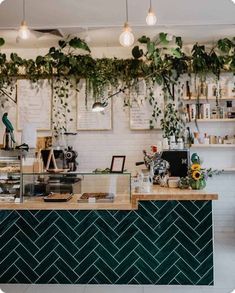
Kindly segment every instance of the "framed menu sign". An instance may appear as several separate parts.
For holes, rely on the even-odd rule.
[[[51,121],[52,99],[52,91],[51,86],[48,80],[42,80],[37,83],[33,84],[30,80],[24,79],[19,79],[17,82],[17,129],[22,130],[25,124],[29,124],[34,126],[37,130],[44,131],[51,130]]]
[[[150,129],[150,125],[153,126],[153,129],[158,129],[162,128],[160,127],[161,113],[159,116],[156,122],[155,119],[152,119],[153,110],[154,110],[153,106],[149,103],[148,99],[142,98],[142,100],[139,96],[138,100],[132,100],[131,105],[132,105],[130,109],[130,129],[133,130],[145,130]],[[165,103],[161,102],[157,104],[160,109],[163,109],[164,104]],[[152,124],[150,124],[150,120],[152,120]]]
[[[85,83],[84,81],[79,92],[77,95],[77,130],[111,130],[112,128],[112,102],[110,99],[108,104],[102,112],[93,112],[92,110],[92,106],[94,102],[94,99],[90,96],[88,96],[87,104],[86,105],[85,90]]]

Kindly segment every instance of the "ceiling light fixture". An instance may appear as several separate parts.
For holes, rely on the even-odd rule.
[[[147,17],[146,16],[146,21],[147,25],[152,26],[156,24],[157,20],[157,19],[152,7],[152,1],[150,0],[150,4]]]
[[[124,24],[123,32],[120,34],[119,39],[120,44],[124,47],[129,47],[133,45],[134,41],[134,36],[132,32],[132,30],[128,23],[128,0],[126,0],[126,22]]]
[[[25,20],[25,0],[23,0],[23,19],[20,26],[18,33],[19,38],[23,39],[24,40],[28,39],[30,36],[30,31]]]

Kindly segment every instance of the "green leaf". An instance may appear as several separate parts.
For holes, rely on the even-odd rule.
[[[0,46],[3,46],[5,44],[5,40],[2,38],[0,38]]]
[[[147,46],[148,54],[151,55],[154,53],[155,49],[155,43],[150,41],[148,41]]]
[[[142,57],[143,55],[143,50],[138,47],[140,46],[135,46],[132,50],[132,54],[135,59],[138,59]]]
[[[181,49],[183,45],[182,38],[181,37],[176,37],[176,40],[175,41],[177,45],[178,45]]]
[[[137,40],[139,41],[139,42],[143,44],[147,44],[150,40],[150,38],[145,36],[143,36]]]
[[[173,48],[171,49],[171,53],[175,58],[179,58],[178,59],[182,57],[182,53],[179,48],[175,48],[177,49]]]
[[[77,49],[82,49],[86,51],[91,52],[89,47],[88,46],[85,41],[84,41],[79,38],[76,37],[72,39],[69,42],[69,44],[72,48]]]
[[[161,32],[159,35],[160,42],[164,45],[168,45],[169,43],[169,41],[167,39],[167,33],[165,33]]]
[[[60,48],[62,48],[62,49],[66,47],[67,44],[66,41],[62,40],[59,40],[58,45],[59,43]]]
[[[225,53],[229,53],[230,50],[233,46],[234,48],[234,45],[231,40],[227,39],[229,38],[225,38],[218,41],[218,47],[221,51]]]

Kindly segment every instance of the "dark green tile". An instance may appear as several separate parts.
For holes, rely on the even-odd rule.
[[[61,243],[72,255],[76,254],[78,249],[75,244],[71,241],[70,240],[66,235],[59,231],[55,236],[56,241],[55,239],[54,241],[56,244]]]
[[[43,220],[41,220],[39,225],[35,229],[38,234],[39,235],[40,235],[46,231],[50,226],[50,224],[54,223],[58,218],[58,215],[54,212],[49,213],[51,214],[47,214],[47,218],[46,216]]]
[[[36,279],[37,281],[38,276],[35,272],[34,269],[33,269],[22,259],[18,259],[15,263],[15,264],[20,271],[29,278],[32,283],[35,283]]]
[[[183,245],[179,245],[176,250],[175,250],[178,255],[187,262],[188,265],[194,269],[196,269],[200,264],[200,263],[195,256],[194,256],[190,253],[188,252],[187,247],[186,247]]]
[[[16,282],[14,283],[29,284],[31,283],[31,280],[28,279],[26,275],[25,276],[22,272],[18,272],[15,276],[14,279]]]
[[[159,236],[159,237],[155,242],[155,244],[159,249],[166,245],[176,234],[177,234],[178,230],[174,223],[173,225],[172,222],[170,226],[162,227],[162,232]]]
[[[90,254],[91,251],[95,249],[94,248],[98,245],[99,245],[98,241],[96,239],[92,238],[93,239],[88,240],[86,244],[79,250],[79,247],[77,251],[78,251],[74,256],[78,262],[82,262],[85,257],[89,254]]]
[[[169,270],[165,272],[165,274],[161,276],[159,280],[158,279],[156,283],[159,285],[165,285],[170,284],[170,283],[179,272],[178,268],[174,265],[169,269]]]
[[[212,206],[211,201],[209,201],[205,203],[198,211],[195,215],[196,218],[200,221],[202,221],[205,217],[206,216],[212,212]]]
[[[139,258],[137,254],[134,251],[129,254],[131,255],[129,255],[124,259],[123,259],[121,263],[116,267],[115,272],[120,276],[126,271],[127,271],[130,265],[130,264],[134,264],[138,259]]]
[[[115,254],[115,259],[119,262],[121,262],[125,257],[126,259],[126,256],[130,254],[130,252],[134,250],[138,246],[138,242],[133,238],[128,242],[119,250],[118,249],[118,253]]]
[[[1,247],[2,247],[8,243],[15,235],[19,230],[19,229],[15,224],[11,226],[8,230],[3,233],[5,234],[2,234],[0,239]]]
[[[116,233],[120,235],[122,233],[135,222],[136,224],[136,221],[135,221],[137,217],[135,218],[131,216],[127,216],[125,219],[118,223],[120,224],[117,225],[113,227],[115,227],[114,230]]]
[[[19,218],[18,214],[16,212],[0,211],[0,220],[1,218],[0,225],[0,235],[4,234]]]
[[[40,223],[36,217],[29,211],[27,210],[22,210],[24,211],[20,211],[20,218],[21,216],[24,220],[26,222],[33,228],[34,228]]]
[[[19,270],[15,265],[11,265],[0,277],[0,283],[9,283],[9,279],[10,280],[17,274]],[[32,280],[31,281],[32,283]]]
[[[34,257],[27,249],[26,250],[24,246],[20,244],[15,250],[20,257],[26,261],[27,261],[27,263],[31,268],[35,268],[38,264],[38,260],[34,258]]]
[[[196,284],[197,285],[208,285],[208,284],[212,286],[214,284],[213,279],[213,268],[211,268]]]
[[[165,246],[160,249],[158,253],[154,256],[155,258],[159,263],[160,265],[167,257],[179,244],[175,239],[176,238],[172,238]]]
[[[88,228],[87,229],[83,234],[78,237],[75,243],[75,245],[79,247],[83,247],[87,242],[90,239],[95,236],[96,233],[99,232],[99,231],[95,225],[93,225]]]
[[[158,221],[158,220],[145,209],[143,205],[142,207],[139,208],[138,212],[138,216],[144,221],[151,227],[153,228],[156,227],[159,222]]]
[[[106,237],[105,234],[100,231],[96,235],[96,239],[99,243],[103,243],[102,244],[109,252],[109,253],[113,255],[117,253],[118,251],[118,249],[116,245],[111,241],[110,241],[109,237]]]
[[[155,215],[156,221],[157,219],[159,223],[160,222],[167,216],[167,217],[170,221],[174,221],[175,219],[175,215],[172,211],[178,203],[174,201],[166,201],[164,204]]]
[[[182,259],[180,259],[175,263],[177,264],[175,264],[179,271],[183,273],[193,284],[196,284],[200,278],[200,276],[196,273],[194,269],[192,268],[181,258]]]
[[[156,273],[160,276],[162,276],[166,270],[167,271],[173,264],[177,263],[176,262],[179,258],[179,257],[173,250],[172,252],[167,255],[167,256],[155,270]]]
[[[149,277],[145,276],[142,272],[139,272],[135,277],[135,278],[139,285],[140,284],[152,284],[152,282],[147,278]]]
[[[17,227],[27,236],[32,240],[34,241],[37,240],[38,236],[38,235],[33,228],[31,228],[29,224],[22,218],[19,218],[16,222]]]
[[[101,219],[106,222],[107,225],[113,228],[116,227],[119,223],[111,214],[107,209],[107,211],[103,210],[98,212],[100,213],[98,214]]]
[[[19,233],[16,233],[15,237],[25,248],[26,249],[31,253],[33,254],[33,255],[39,251],[39,249],[32,240],[21,231],[17,232]],[[13,237],[12,239],[14,239]]]
[[[75,228],[78,224],[79,223],[76,218],[72,215],[70,211],[62,210],[60,211],[57,212],[57,213],[71,228]]]
[[[58,243],[53,237],[52,239],[45,243],[45,245],[39,250],[38,251],[35,255],[35,257],[40,263],[45,257],[45,256],[49,255],[54,248],[58,245]]]
[[[41,276],[51,265],[52,264],[60,257],[53,251],[49,254],[46,254],[45,257],[36,268],[34,271],[39,275],[37,276]]]
[[[99,270],[100,271],[113,283],[115,283],[118,277],[118,275],[103,261],[100,257],[95,263],[95,265]]]
[[[135,239],[144,247],[145,247],[146,250],[153,255],[157,254],[159,250],[157,246],[146,237],[143,233],[139,231],[135,236]]]
[[[54,277],[54,278],[58,284],[69,284],[71,283],[69,279],[62,273],[59,271]],[[55,269],[55,273],[57,271],[56,267]]]
[[[102,244],[98,246],[95,250],[95,251],[97,254],[98,255],[102,257],[102,258],[105,262],[106,263],[113,269],[115,269],[118,265],[118,261],[110,254],[108,250],[103,247]]]
[[[55,222],[56,227],[64,233],[71,241],[75,241],[77,237],[77,235],[73,229],[63,220],[60,218],[58,218]]]
[[[204,244],[210,242],[211,238],[212,240],[213,234],[212,226],[207,230],[205,231],[195,243],[200,249],[201,249],[206,245]],[[205,228],[206,230],[206,227]]]
[[[57,228],[53,223],[42,235],[38,237],[34,243],[40,248],[41,248],[49,241],[58,233],[58,229]]]
[[[85,255],[84,254],[83,259],[79,264],[75,270],[74,270],[78,276],[81,276],[87,269],[88,268],[93,264],[94,264],[98,257],[96,253],[93,251],[88,254],[89,255]]]
[[[0,250],[0,262],[2,262],[2,260],[8,256],[13,250],[14,249],[17,247],[18,243],[18,241],[14,238],[12,238],[3,248],[1,245]],[[2,245],[1,241],[0,244]]]
[[[77,283],[82,284],[96,284],[97,282],[94,278],[95,275],[99,273],[99,270],[94,266],[90,266],[81,276],[80,275]]]
[[[113,241],[115,241],[118,235],[113,229],[114,228],[112,228],[107,224],[106,223],[103,219],[100,218],[96,221],[95,225],[97,228],[98,229],[104,233],[106,235],[108,235],[108,238]]]
[[[194,285],[192,281],[189,279],[188,279],[186,275],[181,272],[176,276],[176,279],[180,285],[186,285],[184,284],[190,285]]]
[[[131,279],[133,279],[138,272],[138,270],[135,266],[131,265],[129,269],[117,280],[116,279],[116,284],[127,284],[129,283]]]
[[[178,218],[175,223],[176,227],[182,231],[187,237],[193,241],[196,241],[200,236],[195,232],[193,227],[190,226],[190,223],[188,223],[180,218]]]
[[[194,216],[187,211],[183,204],[179,203],[175,209],[175,211],[179,216],[187,221],[187,223],[190,223],[190,227],[195,228],[197,225],[198,227],[199,222]]]
[[[197,269],[196,272],[202,277],[212,268],[213,260],[213,256],[212,254],[208,256],[209,257],[205,259]]]
[[[199,251],[199,249],[191,239],[185,236],[183,232],[179,231],[176,235],[175,237],[179,243],[184,244],[185,247],[187,247],[187,249],[192,255],[196,255]]]
[[[95,279],[98,285],[99,284],[112,284],[112,283],[102,272],[98,272],[95,277]]]
[[[55,249],[55,251],[65,263],[67,263],[73,270],[78,264],[78,263],[76,259],[61,245],[58,245]]]
[[[98,216],[94,213],[89,213],[89,216],[85,217],[84,219],[80,221],[78,225],[76,226],[74,230],[78,235],[79,236],[90,226],[95,223],[95,222],[98,218]]]
[[[135,251],[139,257],[145,261],[154,271],[155,269],[159,264],[158,260],[153,255],[149,253],[149,251],[145,249],[142,245],[138,245],[135,249]]]
[[[205,217],[196,228],[196,232],[200,235],[201,235],[205,232],[207,228],[211,226],[212,228],[212,213],[211,213]]]
[[[135,235],[138,231],[138,229],[133,225],[131,226],[119,236],[115,242],[114,242],[117,247],[121,247],[127,243],[131,238],[135,236]],[[110,237],[109,238],[110,240]]]
[[[158,274],[155,273],[150,266],[146,264],[143,260],[144,259],[139,258],[135,263],[135,267],[137,267],[144,275],[148,277],[148,278],[152,283],[156,283],[156,282],[159,278]]]
[[[1,262],[0,267],[0,275],[4,273],[9,267],[9,266],[15,262],[16,259],[17,261],[18,256],[15,251],[12,251],[10,254],[6,255],[5,254],[5,259]]]
[[[213,251],[213,245],[212,240],[206,244],[197,255],[197,257],[196,255],[198,261],[201,262],[203,262]]]
[[[37,280],[36,282],[37,284],[41,284],[56,283],[55,281],[53,282],[50,281],[54,276],[56,273],[56,268],[53,264],[52,266],[50,266],[47,270],[43,272]]]
[[[78,276],[74,271],[74,270],[69,267],[62,259],[58,259],[55,263],[55,265],[59,270],[60,271],[68,278],[71,283],[76,283],[77,278],[78,280]]]
[[[156,241],[157,237],[158,239],[158,234],[148,225],[147,225],[145,221],[140,218],[137,218],[139,219],[135,221],[134,225],[146,235],[152,242]]]

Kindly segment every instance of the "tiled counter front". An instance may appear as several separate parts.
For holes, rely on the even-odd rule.
[[[212,201],[144,201],[139,203],[139,209],[135,211],[62,211],[29,210],[21,211],[0,211],[0,283],[63,283],[86,284],[178,284],[213,285],[213,256]]]

